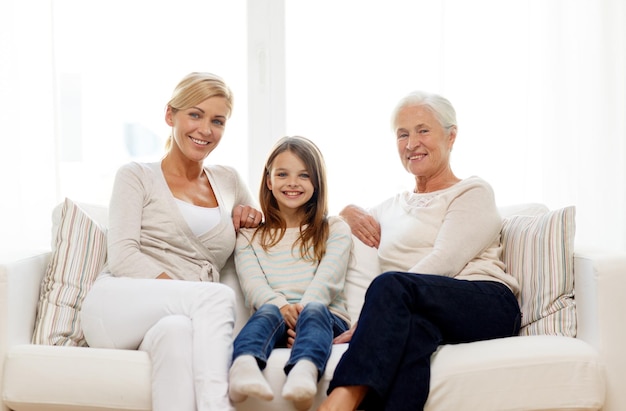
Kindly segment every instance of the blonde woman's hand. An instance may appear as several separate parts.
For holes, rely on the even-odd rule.
[[[342,219],[350,226],[353,235],[354,235],[361,241],[368,246],[378,248],[380,241],[380,226],[373,216],[363,209],[354,205],[348,205],[339,214]]]
[[[251,228],[258,227],[262,220],[263,216],[262,212],[248,205],[238,205],[233,208],[232,213],[233,224],[236,232],[238,232],[240,228]]]

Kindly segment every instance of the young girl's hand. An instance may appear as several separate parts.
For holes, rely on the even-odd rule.
[[[296,335],[295,330],[291,329],[288,329],[287,332],[287,340],[286,344],[287,348],[292,348],[294,344]]]
[[[280,311],[289,329],[295,330],[296,325],[299,315],[303,308],[303,304],[297,303],[299,304],[287,304],[280,308]]]

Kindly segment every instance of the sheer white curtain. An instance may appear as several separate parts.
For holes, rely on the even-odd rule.
[[[331,212],[335,212],[348,202],[370,205],[412,183],[400,166],[388,125],[390,112],[397,99],[412,89],[426,89],[446,95],[458,109],[459,133],[452,164],[458,176],[479,175],[493,183],[499,205],[539,200],[552,208],[577,205],[577,242],[626,251],[626,32],[626,6],[622,0],[477,0],[470,2],[462,0],[298,0],[251,0],[236,2],[192,0],[177,2],[128,1],[87,2],[101,11],[95,14],[91,8],[63,23],[72,30],[65,41],[53,26],[60,4],[79,11],[85,2],[67,0],[5,0],[0,3],[0,115],[4,134],[0,160],[0,255],[22,248],[47,247],[51,208],[66,195],[86,200],[107,198],[112,170],[129,155],[121,142],[124,122],[161,123],[161,109],[176,80],[188,71],[204,69],[222,73],[237,90],[236,109],[226,139],[214,161],[237,165],[256,191],[263,161],[272,143],[283,134],[301,134],[316,140],[326,156],[331,180]],[[82,81],[94,91],[84,115],[96,124],[82,129],[84,163],[91,167],[79,169],[62,141],[62,128],[57,77],[71,81],[79,71],[72,61],[85,69]],[[108,159],[103,155],[114,146],[119,157]],[[195,24],[181,17],[193,15]],[[171,26],[179,20],[185,29]],[[163,129],[151,129],[162,138]],[[235,8],[226,13],[226,2]]]
[[[222,76],[233,89],[235,96],[235,107],[222,143],[207,161],[235,165],[245,174],[247,162],[247,127],[246,0],[182,0],[175,2],[140,0],[83,1],[79,0],[2,0],[0,5],[0,118],[4,127],[3,148],[0,152],[0,171],[2,199],[0,203],[0,253],[11,255],[18,251],[50,247],[51,210],[66,196],[78,201],[107,204],[115,172],[121,164],[132,160],[155,161],[163,155],[163,144],[169,132],[164,120],[164,109],[174,87],[183,76],[192,71],[210,71]]]
[[[167,1],[131,0],[84,1],[80,0],[52,0],[53,8],[54,65],[56,70],[59,129],[58,133],[60,193],[75,200],[108,204],[113,177],[120,165],[129,161],[157,161],[164,155],[164,143],[170,131],[164,120],[165,106],[174,87],[183,76],[193,71],[208,71],[221,75],[232,89],[235,96],[233,113],[219,147],[207,158],[208,163],[236,164],[245,173],[246,133],[247,102],[246,33],[246,0],[179,0],[174,3]]]
[[[51,10],[50,2],[43,0],[3,0],[0,4],[0,123],[2,127],[2,145],[0,151],[0,256],[12,256],[26,244],[32,249],[49,247],[47,234],[50,230],[50,211],[57,198],[57,184],[55,168],[55,132],[53,87],[52,46],[50,34]]]
[[[316,0],[312,1],[286,2],[287,134],[302,134],[317,141],[326,157],[331,181],[331,203],[335,212],[351,201],[367,206],[413,184],[399,164],[388,120],[395,101],[412,89],[425,89],[446,95],[458,109],[459,133],[451,162],[458,176],[480,175],[493,184],[500,205],[524,202],[542,202],[552,208],[577,205],[577,241],[626,251],[626,133],[624,122],[626,88],[624,84],[626,46],[624,28],[626,17],[624,3],[618,0],[536,0],[520,1],[478,0],[412,1],[390,0],[385,2]]]

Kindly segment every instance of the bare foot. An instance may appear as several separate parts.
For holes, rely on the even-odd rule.
[[[333,389],[333,390],[320,406],[317,411],[355,411],[367,393],[368,387],[366,386],[344,386]]]

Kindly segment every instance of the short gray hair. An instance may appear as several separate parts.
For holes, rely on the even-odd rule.
[[[454,108],[448,100],[440,95],[423,91],[413,91],[401,99],[397,104],[392,113],[391,120],[391,127],[393,130],[399,113],[404,107],[423,106],[430,110],[435,116],[443,128],[449,128],[453,126],[457,127],[456,113]]]

